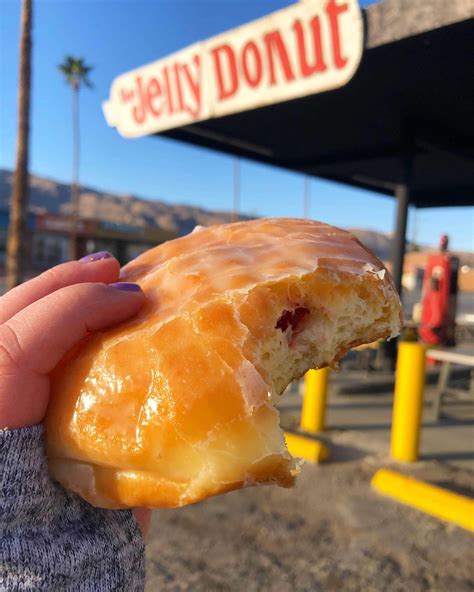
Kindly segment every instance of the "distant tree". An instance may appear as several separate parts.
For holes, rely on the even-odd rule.
[[[13,188],[10,209],[10,220],[7,247],[7,260],[6,264],[7,276],[7,289],[10,289],[22,282],[24,278],[26,247],[24,235],[25,235],[28,211],[29,195],[28,163],[29,149],[29,136],[31,61],[32,0],[22,0],[20,50],[18,104],[18,118],[16,164],[13,183]]]
[[[58,67],[64,76],[66,81],[72,87],[72,117],[73,139],[73,160],[71,190],[71,210],[72,224],[71,226],[69,254],[71,259],[76,259],[78,255],[77,234],[77,224],[79,213],[79,170],[80,148],[79,119],[79,103],[78,101],[79,91],[82,86],[92,88],[92,84],[88,77],[92,67],[85,64],[84,59],[67,56],[64,61]]]

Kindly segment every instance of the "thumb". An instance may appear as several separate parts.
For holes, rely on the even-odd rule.
[[[0,326],[0,423],[11,428],[32,425],[42,421],[48,404],[49,390],[48,375],[70,349],[90,332],[102,330],[127,319],[136,314],[145,301],[144,296],[137,284],[120,284],[81,284],[65,287],[31,304]]]

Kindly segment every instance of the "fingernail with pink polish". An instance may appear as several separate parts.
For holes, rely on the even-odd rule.
[[[100,251],[95,253],[89,254],[79,259],[80,262],[84,262],[85,263],[90,262],[94,262],[111,258],[114,256],[112,254],[106,251]]]
[[[138,284],[134,283],[122,282],[119,282],[110,284],[109,285],[119,290],[129,292],[141,292],[141,288]]]

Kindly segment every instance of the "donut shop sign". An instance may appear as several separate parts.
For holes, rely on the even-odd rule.
[[[343,86],[351,79],[360,62],[363,46],[363,28],[360,10],[357,0],[306,0],[203,42],[198,43],[169,56],[121,75],[112,82],[109,100],[102,105],[108,125],[115,127],[124,137],[137,137],[192,124],[196,122],[248,110],[313,94]]]

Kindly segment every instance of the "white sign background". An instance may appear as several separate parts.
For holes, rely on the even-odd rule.
[[[103,103],[104,114],[109,125],[116,128],[124,137],[138,137],[191,124],[200,121],[256,108],[341,87],[351,79],[359,65],[363,49],[363,27],[361,13],[357,0],[306,0],[230,31],[189,47],[169,56],[121,75],[112,82],[109,101]]]

